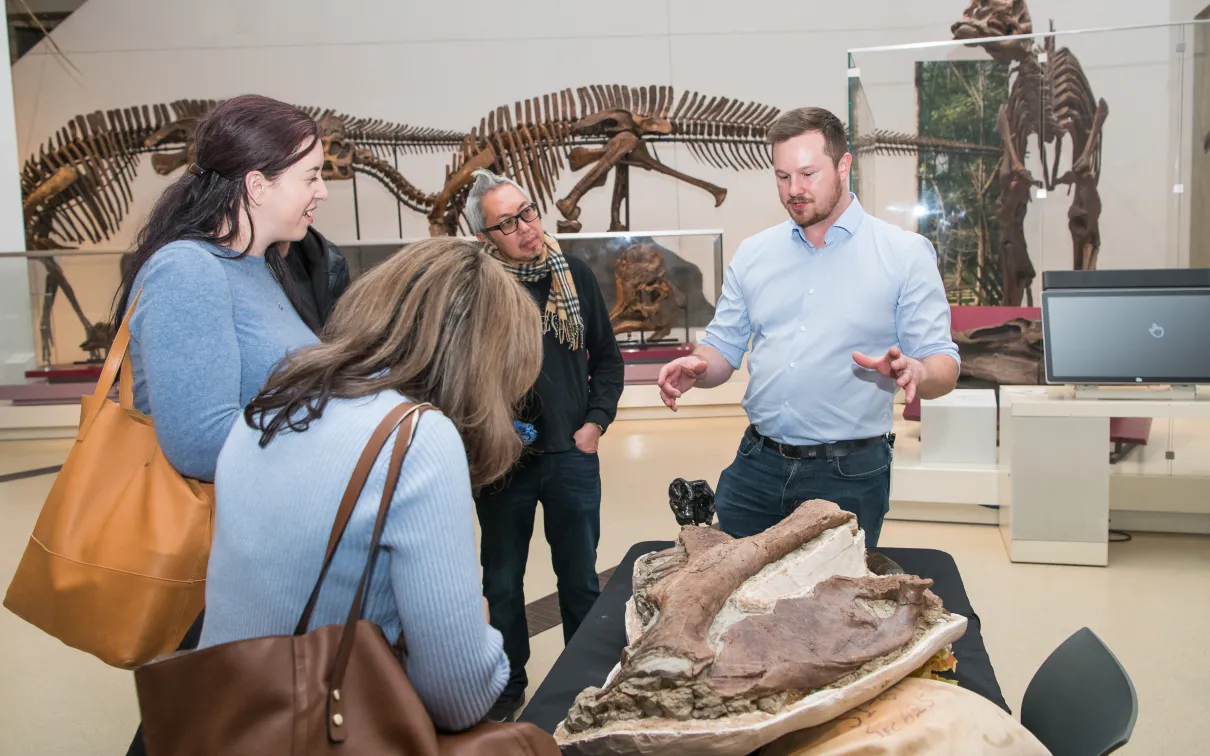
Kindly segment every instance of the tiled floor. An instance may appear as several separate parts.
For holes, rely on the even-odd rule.
[[[982,620],[986,644],[1007,701],[1016,711],[1030,677],[1052,649],[1077,628],[1090,626],[1107,642],[1132,676],[1140,697],[1140,715],[1132,744],[1122,752],[1145,754],[1202,754],[1210,737],[1210,724],[1203,712],[1210,695],[1210,645],[1205,640],[1205,628],[1210,625],[1210,538],[1136,534],[1132,542],[1111,545],[1110,568],[1089,568],[1011,564],[994,527],[891,521],[883,528],[883,545],[939,548],[955,555],[973,605]],[[9,613],[0,610],[0,755],[5,756],[121,754],[138,720],[131,674],[107,667],[44,636]],[[603,507],[598,569],[612,567],[635,541],[674,538],[678,528],[667,506],[667,485],[674,477],[716,479],[720,470],[730,462],[744,419],[619,422],[602,441]],[[52,478],[47,476],[0,484],[0,588],[6,587]],[[0,444],[0,474],[61,463],[67,442],[37,442],[30,444]],[[554,592],[555,582],[540,522],[536,527],[525,588],[530,601]],[[533,638],[529,675],[535,689],[562,649],[562,631],[557,625]]]

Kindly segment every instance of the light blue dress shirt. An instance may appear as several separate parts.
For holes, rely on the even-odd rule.
[[[759,433],[786,444],[807,445],[870,438],[891,431],[896,381],[859,366],[851,357],[855,350],[879,358],[893,345],[917,360],[944,353],[959,362],[958,348],[951,338],[950,312],[933,245],[924,237],[868,215],[851,193],[852,202],[828,232],[822,249],[812,245],[792,219],[743,240],[725,273],[722,294],[702,343],[716,349],[738,370],[748,349],[750,380],[742,405]]]

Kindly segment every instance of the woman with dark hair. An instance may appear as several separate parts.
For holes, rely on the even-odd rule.
[[[304,237],[318,203],[328,198],[322,175],[323,153],[318,123],[299,109],[266,97],[250,95],[225,100],[199,121],[195,134],[196,162],[162,194],[142,228],[116,300],[115,323],[119,323],[137,293],[139,297],[130,321],[135,408],[151,416],[165,456],[182,475],[213,482],[218,452],[244,406],[259,390],[275,365],[292,349],[317,341],[291,302],[299,296],[279,249]]]
[[[130,347],[135,407],[153,419],[157,440],[166,458],[182,476],[213,482],[219,451],[246,404],[258,392],[276,365],[293,349],[318,341],[293,304],[301,296],[279,251],[305,235],[317,205],[328,197],[322,176],[323,153],[318,122],[296,108],[266,97],[250,95],[225,100],[201,118],[195,132],[195,163],[162,194],[140,230],[115,301],[114,324],[119,324],[132,305]],[[203,622],[200,614],[179,647],[195,648]],[[127,754],[145,753],[140,729]]]
[[[392,496],[362,616],[378,625],[391,643],[401,636],[407,646],[407,675],[437,727],[459,732],[481,721],[511,676],[500,634],[487,622],[476,553],[472,488],[504,475],[520,456],[523,446],[512,422],[519,403],[538,376],[542,362],[542,334],[538,312],[525,290],[475,243],[445,237],[418,242],[357,279],[338,302],[324,330],[324,343],[295,351],[277,369],[231,433],[218,459],[216,525],[206,585],[207,614],[199,648],[292,632],[320,572],[336,512],[363,449],[382,419],[403,402],[428,402],[437,409],[421,416]],[[375,462],[334,556],[312,617],[311,629],[344,621],[367,560],[394,442],[388,441]]]

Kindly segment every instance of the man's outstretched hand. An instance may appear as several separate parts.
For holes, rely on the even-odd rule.
[[[906,402],[911,403],[915,398],[919,384],[926,380],[927,368],[920,360],[904,355],[898,347],[892,347],[881,357],[871,357],[859,352],[853,352],[853,359],[859,365],[868,369],[875,370],[883,376],[895,378],[898,386],[904,389]]]
[[[660,389],[661,398],[665,405],[674,411],[678,409],[676,400],[695,385],[699,377],[705,373],[709,365],[703,358],[693,355],[679,358],[665,365],[660,371],[657,382]]]

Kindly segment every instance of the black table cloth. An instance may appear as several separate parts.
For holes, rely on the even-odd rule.
[[[579,693],[589,686],[601,686],[618,661],[625,644],[625,605],[632,594],[633,564],[643,554],[671,547],[673,542],[651,541],[634,545],[618,566],[590,613],[564,650],[517,720],[532,723],[552,733],[570,709]],[[970,605],[957,565],[948,553],[930,549],[880,548],[876,550],[898,563],[908,573],[932,579],[934,584],[931,590],[941,598],[948,611],[968,617],[965,635],[953,644],[953,653],[957,661],[955,677],[959,685],[984,697],[1009,712],[981,637],[980,620]]]

